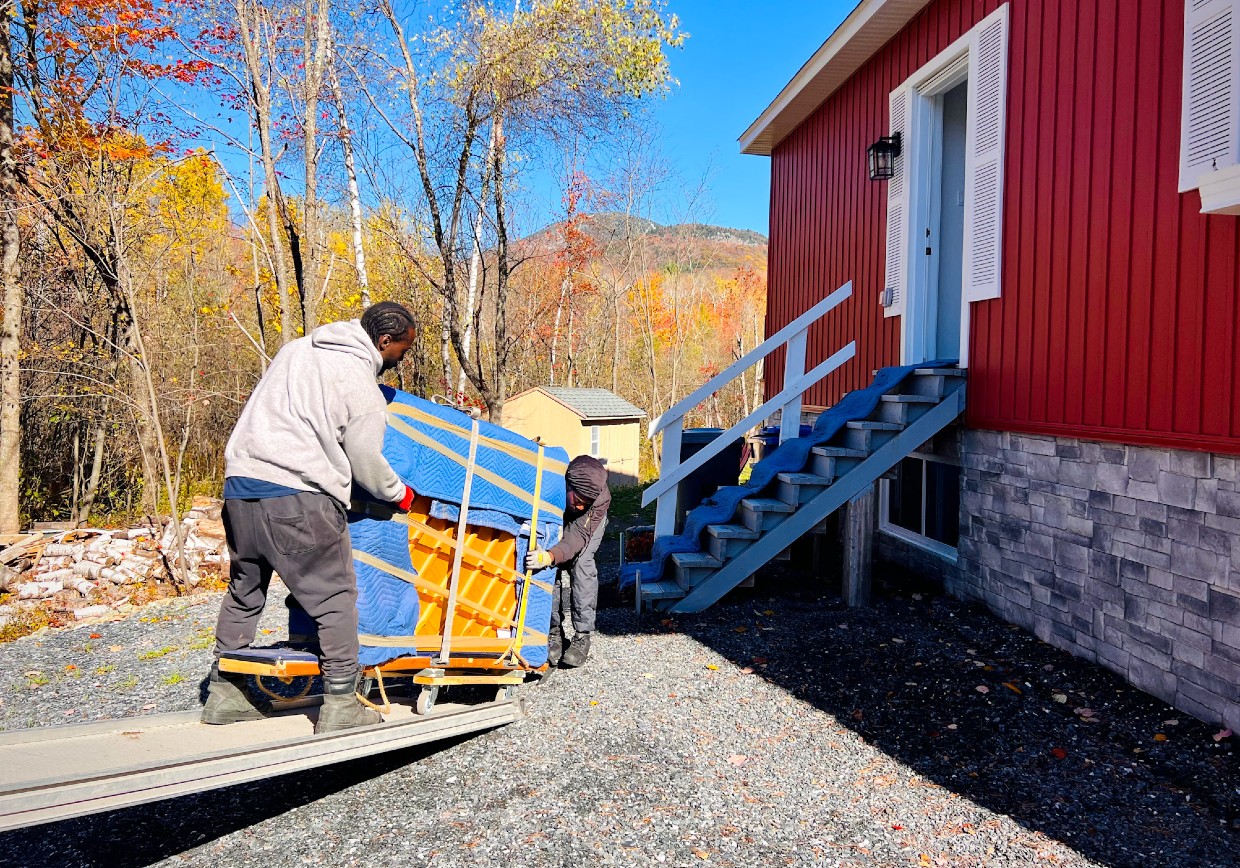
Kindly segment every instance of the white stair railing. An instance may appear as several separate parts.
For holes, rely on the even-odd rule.
[[[806,391],[855,356],[855,340],[806,373],[807,333],[810,327],[852,294],[852,282],[849,281],[651,422],[648,435],[652,439],[661,432],[663,436],[659,479],[644,492],[643,507],[656,500],[655,537],[669,536],[675,532],[678,484],[777,409],[781,410],[780,443],[799,436],[802,397]],[[682,463],[680,457],[684,416],[739,376],[743,372],[778,348],[786,345],[784,388],[778,393]]]

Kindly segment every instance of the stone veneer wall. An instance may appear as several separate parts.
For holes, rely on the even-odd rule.
[[[965,429],[961,435],[962,489],[958,570],[948,576],[947,590],[957,596],[981,600],[1005,619],[1028,629],[1045,641],[1113,669],[1136,686],[1201,719],[1240,727],[1240,459],[1208,453],[1118,445],[1073,439]]]

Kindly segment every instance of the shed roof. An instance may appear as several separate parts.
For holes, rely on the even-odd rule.
[[[602,388],[577,388],[548,386],[530,390],[543,392],[572,411],[583,419],[641,419],[647,416],[644,411],[612,392]]]
[[[809,116],[885,44],[902,30],[931,0],[860,0],[857,6],[760,115],[739,138],[742,153],[769,156],[777,145]]]

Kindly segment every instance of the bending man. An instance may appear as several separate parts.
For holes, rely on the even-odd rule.
[[[579,456],[571,461],[566,471],[567,507],[564,517],[565,529],[562,540],[547,551],[532,550],[527,557],[527,569],[542,569],[551,565],[562,566],[569,575],[568,597],[575,634],[566,653],[563,649],[565,639],[562,623],[561,576],[557,575],[553,597],[548,663],[552,666],[578,667],[584,664],[588,657],[597,608],[598,574],[595,557],[604,535],[611,499],[606,468],[595,457]]]
[[[263,717],[271,704],[253,702],[244,689],[243,676],[219,672],[218,654],[247,648],[253,641],[274,569],[318,627],[325,697],[314,732],[329,732],[382,722],[380,714],[361,705],[355,694],[359,670],[357,590],[345,510],[354,481],[376,498],[408,509],[413,495],[381,454],[386,424],[386,404],[375,377],[398,364],[415,339],[414,317],[395,302],[381,302],[367,309],[360,320],[327,324],[282,347],[253,391],[226,446],[224,523],[230,559],[230,583],[220,611],[216,634],[216,663],[212,666],[208,698],[202,716],[203,723],[224,724]]]

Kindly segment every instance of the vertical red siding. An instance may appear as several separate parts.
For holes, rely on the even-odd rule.
[[[1151,0],[1125,0],[1121,16],[1112,0],[1012,0],[1002,298],[971,306],[969,422],[977,426],[1240,452],[1240,354],[1240,220],[1202,216],[1198,194],[1177,192],[1183,27],[1183,4]],[[883,284],[886,190],[865,177],[865,147],[888,130],[888,93],[999,5],[999,0],[935,0],[774,151],[772,166],[770,296],[766,326],[771,333],[845,281],[854,280],[855,296],[811,333],[811,364],[855,338],[858,357],[806,396],[811,404],[828,404],[868,382],[872,369],[899,361],[900,319],[884,319],[877,298]],[[768,395],[782,387],[782,358],[768,367]]]

